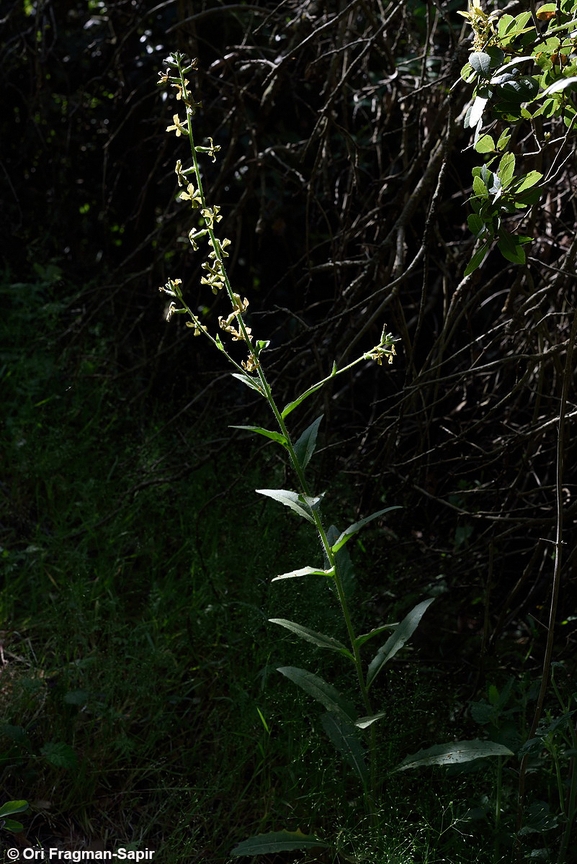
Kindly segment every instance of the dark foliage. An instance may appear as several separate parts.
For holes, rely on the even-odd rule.
[[[535,237],[526,267],[507,264],[494,252],[473,276],[462,276],[474,245],[465,223],[474,155],[462,119],[471,89],[457,78],[471,46],[454,11],[463,3],[369,0],[254,0],[246,3],[120,0],[5,2],[0,68],[1,255],[8,282],[21,283],[44,277],[56,297],[60,279],[75,286],[74,301],[61,311],[61,345],[79,349],[68,353],[66,376],[99,374],[144,410],[163,402],[176,415],[213,381],[221,360],[176,322],[166,327],[157,288],[169,276],[183,278],[194,308],[207,306],[207,320],[215,322],[219,310],[199,286],[200,264],[186,241],[189,213],[175,199],[174,163],[179,143],[165,134],[175,104],[153,86],[165,55],[177,48],[200,60],[193,87],[204,106],[198,120],[198,141],[211,135],[222,148],[217,164],[205,166],[210,199],[223,208],[223,233],[233,239],[230,279],[250,300],[255,335],[272,340],[271,362],[280,393],[288,397],[326,374],[334,358],[339,363],[376,344],[384,322],[400,337],[399,358],[390,371],[369,364],[321,397],[330,433],[319,472],[328,477],[344,470],[354,487],[359,516],[387,501],[405,505],[395,554],[428,581],[444,572],[460,601],[434,624],[458,644],[463,631],[476,635],[475,648],[515,656],[505,635],[526,638],[528,612],[546,625],[555,535],[563,508],[562,618],[571,616],[577,594],[574,572],[576,501],[575,401],[570,347],[575,303],[576,221],[574,139],[555,128],[551,145],[536,154],[529,128],[519,127],[514,149],[527,169],[537,168],[548,177],[547,196],[526,221],[523,231]],[[259,408],[217,382],[203,403],[254,420]],[[96,372],[85,373],[81,345],[96,326],[107,345]],[[380,607],[378,567],[392,554],[386,549],[375,561],[374,608]],[[572,655],[575,636],[566,625],[561,657]],[[560,424],[561,399],[566,399],[564,424]],[[481,600],[488,611],[471,610]]]

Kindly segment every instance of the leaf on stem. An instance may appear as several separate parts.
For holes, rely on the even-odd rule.
[[[324,570],[308,566],[306,567],[284,573],[273,578],[271,582],[292,578],[297,578],[309,575],[316,575],[330,577],[334,577],[334,571],[332,568]]]
[[[398,509],[403,509],[398,505],[394,505],[376,512],[369,516],[353,524],[340,534],[337,540],[332,547],[332,550],[335,554],[347,543],[349,539],[367,524],[388,512]]]
[[[483,262],[490,249],[491,241],[485,243],[475,252],[466,268],[464,272],[464,276],[467,276],[473,273]]]
[[[471,740],[438,745],[425,749],[406,757],[400,765],[393,770],[398,771],[431,765],[449,765],[471,761],[492,756],[514,756],[513,752],[503,745],[491,741]]]
[[[314,524],[314,520],[311,514],[312,506],[310,502],[317,503],[320,499],[305,499],[303,496],[291,491],[285,490],[257,489],[256,492],[264,495],[278,501],[309,521]]]
[[[316,392],[333,377],[337,374],[337,368],[336,363],[333,362],[333,366],[330,375],[307,390],[295,400],[287,404],[281,413],[282,418],[284,419],[307,398]]]
[[[278,671],[291,680],[324,706],[330,712],[336,714],[347,722],[354,721],[355,713],[353,705],[335,689],[321,678],[305,670],[295,667],[278,667]]]
[[[297,635],[301,638],[319,647],[335,651],[347,657],[354,663],[355,659],[349,650],[338,640],[332,637],[319,633],[297,623],[284,619],[275,619],[269,619],[269,622],[277,624],[289,630]]]
[[[355,591],[356,581],[354,567],[347,548],[342,548],[334,554],[335,558],[336,568],[346,599],[349,600]],[[331,526],[327,532],[327,540],[331,546],[336,543],[340,535],[339,531],[335,526]],[[328,567],[328,560],[325,555],[325,566]]]
[[[330,844],[310,835],[306,835],[299,830],[295,832],[281,831],[258,835],[241,842],[230,853],[231,857],[252,856],[288,851],[293,851],[318,847],[330,848]]]
[[[261,395],[265,395],[263,391],[259,381],[257,379],[253,378],[248,375],[239,373],[231,373],[232,376],[241,381],[246,385],[252,389],[256,391]]]
[[[430,598],[416,605],[400,623],[396,628],[387,641],[379,650],[376,655],[370,663],[367,675],[367,688],[370,687],[376,676],[383,667],[405,644],[415,631],[425,612],[434,600],[434,598]]]
[[[345,760],[353,769],[365,787],[368,783],[368,772],[365,760],[365,751],[359,738],[355,726],[329,711],[321,716],[321,723],[327,735],[335,747]]]
[[[254,426],[232,425],[229,428],[251,431],[268,438],[286,447],[287,439],[280,433],[267,430],[261,427]]]
[[[379,635],[388,630],[394,629],[399,626],[399,622],[390,624],[386,624],[374,629],[368,633],[358,636],[355,641],[356,647],[360,647],[368,641],[378,635]]]
[[[323,418],[322,414],[309,426],[305,430],[294,445],[294,451],[300,466],[304,470],[311,458],[315,449],[319,426]]]
[[[387,712],[383,711],[373,715],[360,718],[356,721],[354,725],[360,729],[365,729],[372,725],[375,722],[385,717]]]

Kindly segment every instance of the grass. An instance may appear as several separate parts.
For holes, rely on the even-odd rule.
[[[29,841],[76,850],[91,842],[155,849],[160,864],[227,861],[232,846],[249,835],[286,827],[337,839],[337,850],[299,856],[298,861],[362,861],[377,864],[468,864],[490,860],[491,832],[485,820],[465,821],[467,811],[492,793],[493,769],[450,775],[440,769],[388,776],[375,827],[365,824],[357,782],[319,730],[318,705],[282,681],[276,666],[303,663],[345,690],[351,685],[337,661],[285,635],[272,632],[267,617],[282,615],[336,636],[341,619],[321,580],[307,584],[308,620],[304,617],[299,579],[270,585],[270,578],[317,554],[315,540],[298,519],[284,518],[252,492],[280,470],[269,449],[237,435],[222,443],[223,432],[189,414],[172,424],[166,407],[129,403],[110,375],[110,355],[98,329],[85,334],[82,349],[66,350],[58,339],[70,303],[55,299],[64,292],[57,272],[43,272],[36,283],[0,289],[10,311],[2,323],[3,401],[1,539],[2,590],[0,600],[3,658],[0,681],[0,781],[5,799],[27,798],[32,809],[23,816]],[[390,711],[379,734],[382,763],[391,768],[406,754],[432,742],[460,737],[462,721],[454,721],[456,690],[426,660],[399,662],[379,685],[378,701]],[[378,584],[381,595],[395,594],[395,572],[386,571],[375,581],[361,543],[357,548],[360,579]],[[355,614],[374,627],[375,604],[359,598]],[[285,854],[260,861],[296,860]]]

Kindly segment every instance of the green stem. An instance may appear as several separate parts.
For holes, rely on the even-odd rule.
[[[311,515],[329,566],[333,570],[335,586],[351,647],[364,709],[367,715],[372,714],[372,707],[364,676],[360,652],[338,564],[318,510],[311,508]],[[282,413],[273,397],[272,390],[261,364],[241,309],[236,317],[241,335],[247,347],[260,387],[260,391],[268,403],[281,433],[285,439],[290,462],[297,478],[301,494],[310,499],[311,494],[304,470],[298,459],[293,442]],[[206,228],[215,260],[219,262],[222,273],[222,281],[233,309],[239,309],[224,263],[221,246],[212,226],[205,217]],[[187,131],[192,157],[194,175],[203,210],[207,207],[198,161],[192,126],[192,114],[187,110]],[[373,815],[376,781],[376,739],[374,729],[371,725],[369,754],[370,762],[370,787],[366,797],[369,810]],[[334,376],[350,369],[362,360],[375,357],[373,352],[361,356],[340,370],[336,370],[304,394],[312,393]],[[178,59],[178,69],[183,100],[185,104],[190,101],[185,81],[182,60]],[[201,323],[185,302],[178,287],[178,297],[184,309],[195,324]],[[225,351],[226,355],[237,370],[246,375],[246,370],[241,366]],[[216,340],[202,327],[203,331],[218,349],[223,350]]]

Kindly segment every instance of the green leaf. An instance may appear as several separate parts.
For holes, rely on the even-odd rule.
[[[526,260],[525,252],[521,245],[516,238],[504,229],[500,229],[499,234],[498,247],[503,257],[515,264],[524,264]]]
[[[367,687],[370,687],[376,676],[383,667],[405,644],[415,631],[424,614],[435,598],[430,598],[421,602],[410,611],[395,629],[385,644],[379,650],[371,662],[369,666],[367,677]]]
[[[489,98],[477,95],[474,100],[467,113],[465,127],[474,128],[482,118],[488,99]]]
[[[13,800],[6,803],[0,807],[0,819],[13,814],[24,812],[29,808],[28,802],[24,800]]]
[[[231,373],[232,377],[233,377],[241,381],[247,386],[256,391],[261,395],[265,395],[260,382],[256,379],[248,375],[239,373]]]
[[[334,361],[330,375],[307,390],[295,400],[287,404],[281,413],[282,418],[284,419],[307,398],[316,392],[333,377],[337,374],[337,367]]]
[[[490,240],[481,246],[474,254],[471,259],[464,272],[464,276],[467,276],[474,272],[483,262],[490,248],[491,242]]]
[[[309,521],[314,524],[314,520],[311,514],[311,510],[309,504],[304,500],[303,496],[291,491],[285,490],[257,489],[256,492],[278,501]],[[321,499],[311,499],[317,501]]]
[[[42,747],[40,751],[48,763],[56,767],[71,770],[77,768],[77,757],[75,752],[71,746],[62,742],[49,742]]]
[[[480,177],[473,177],[473,193],[478,197],[484,199],[488,199],[489,195],[487,187]]]
[[[503,99],[518,105],[522,102],[532,101],[537,96],[539,89],[538,83],[532,76],[524,75],[505,81],[499,88],[499,94]]]
[[[278,671],[298,685],[329,711],[335,713],[346,721],[355,721],[355,712],[352,704],[333,687],[319,677],[305,670],[295,667],[278,667]]]
[[[327,735],[335,747],[353,769],[366,788],[368,781],[368,773],[365,758],[365,752],[355,727],[332,712],[321,715],[321,722]]]
[[[489,77],[491,72],[491,56],[483,52],[473,52],[469,57],[469,62],[476,73],[485,78]]]
[[[24,831],[24,827],[23,824],[15,820],[9,819],[4,820],[0,820],[0,828],[10,831],[14,833],[20,833]]]
[[[338,640],[317,632],[294,622],[284,619],[275,619],[269,619],[269,622],[277,624],[289,630],[297,635],[301,638],[322,648],[335,651],[347,657],[355,662],[354,658],[350,651]]]
[[[328,577],[334,577],[334,571],[332,568],[324,570],[308,566],[306,567],[284,573],[273,578],[271,582],[292,578],[297,578],[309,575],[316,575]]]
[[[479,153],[487,153],[492,152],[496,149],[494,140],[491,135],[485,134],[478,140],[474,146],[474,149]]]
[[[375,722],[385,717],[387,713],[383,711],[373,715],[360,718],[355,722],[355,726],[361,729],[366,729]]]
[[[518,179],[519,185],[515,187],[515,192],[518,193],[522,192],[532,187],[538,183],[544,175],[537,171],[531,171],[525,175],[523,175]]]
[[[281,831],[258,835],[241,842],[230,853],[231,857],[252,856],[288,851],[293,851],[318,847],[330,848],[330,844],[310,835],[306,835],[299,830],[295,832]]]
[[[482,217],[477,214],[472,213],[467,217],[467,221],[469,229],[473,235],[478,238],[486,233],[487,229],[485,221]]]
[[[300,466],[304,470],[311,458],[315,449],[319,426],[323,418],[322,414],[304,431],[297,441],[294,446],[295,453]]]
[[[577,84],[577,76],[572,76],[570,77],[563,78],[553,83],[540,94],[539,98],[545,97],[553,93],[561,91],[574,84]]]
[[[355,590],[356,583],[354,567],[347,548],[341,548],[335,553],[336,570],[347,600],[351,598]],[[332,547],[340,536],[339,530],[333,525],[327,530],[327,540]],[[325,556],[325,567],[328,567],[328,561]]]
[[[497,172],[503,187],[509,186],[513,178],[515,169],[515,154],[507,152],[501,158]]]
[[[287,439],[280,433],[267,430],[261,427],[253,426],[232,425],[228,428],[232,428],[254,432],[277,442],[284,446],[287,444]]]
[[[337,553],[348,541],[349,539],[366,525],[372,521],[393,510],[402,509],[399,505],[394,505],[376,512],[355,523],[354,523],[341,533],[337,540],[332,547],[333,553]]]
[[[373,630],[368,633],[358,636],[355,641],[357,647],[360,647],[368,641],[378,635],[379,635],[388,630],[395,629],[398,625],[399,622],[396,623],[383,625]]]
[[[505,129],[501,134],[497,142],[497,151],[504,151],[508,145],[511,137],[511,132],[509,129]]]
[[[514,755],[512,751],[503,745],[491,741],[471,740],[433,746],[406,757],[403,761],[394,771],[399,771],[431,765],[451,765],[475,760],[492,756],[510,756]]]

